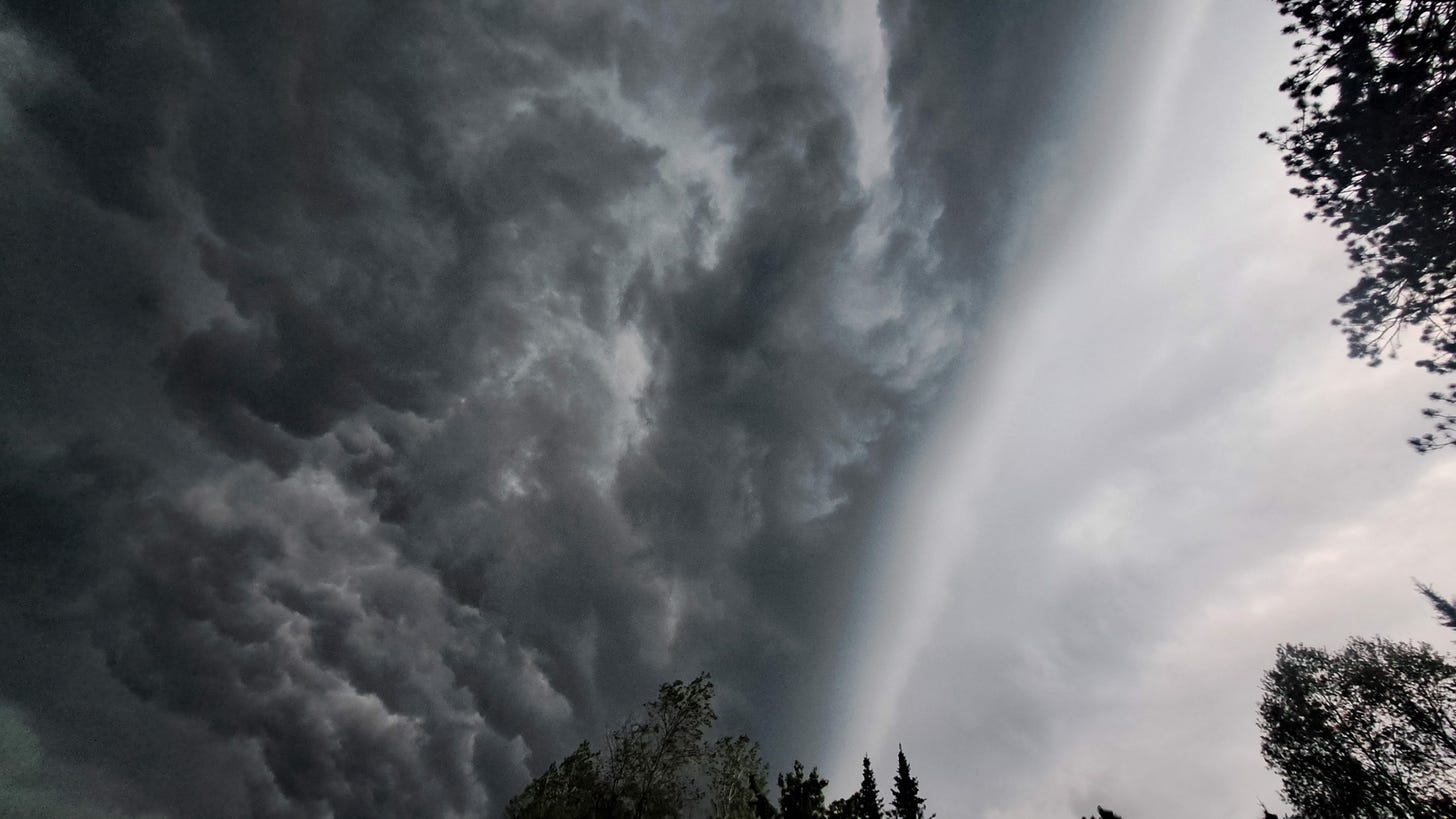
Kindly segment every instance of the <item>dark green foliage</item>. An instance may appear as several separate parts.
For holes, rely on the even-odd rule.
[[[855,795],[850,797],[838,799],[828,805],[827,812],[828,819],[853,819],[854,811]]]
[[[1427,645],[1356,638],[1338,655],[1301,645],[1280,647],[1275,667],[1266,675],[1260,714],[1263,757],[1282,778],[1285,798],[1301,817],[1411,817],[1421,819],[1456,816],[1456,665]]]
[[[863,760],[863,767],[862,780],[860,788],[853,798],[851,806],[851,816],[855,819],[883,819],[883,801],[879,795],[877,786],[869,758],[866,754]]]
[[[1417,364],[1438,375],[1456,372],[1456,149],[1456,0],[1278,0],[1280,12],[1294,21],[1284,31],[1297,35],[1294,71],[1281,87],[1296,103],[1297,119],[1262,138],[1281,149],[1286,167],[1303,182],[1292,192],[1313,202],[1309,218],[1320,218],[1338,229],[1359,280],[1340,300],[1348,308],[1336,322],[1348,339],[1350,356],[1376,364],[1395,351],[1402,330],[1416,327],[1433,354]],[[1456,444],[1456,418],[1450,410],[1433,408],[1426,413],[1438,421],[1434,432],[1411,441],[1420,451]],[[1444,405],[1456,404],[1456,386],[1431,397]]]
[[[817,768],[812,770],[806,775],[802,763],[795,761],[792,770],[778,777],[778,784],[780,792],[779,812],[782,819],[826,819],[825,790],[828,783],[817,773]]]
[[[701,800],[700,776],[706,771],[715,790],[722,786],[725,808],[738,811],[718,815],[740,819],[763,815],[741,811],[744,802],[753,808],[752,788],[762,792],[766,769],[759,760],[757,746],[743,738],[709,745],[704,737],[716,718],[712,705],[713,686],[705,673],[690,682],[677,681],[660,686],[658,699],[646,705],[645,718],[627,724],[610,735],[604,760],[585,743],[559,764],[552,765],[507,806],[507,819],[663,819],[682,815],[689,806]],[[742,776],[744,793],[737,793],[718,777]]]
[[[1119,815],[1111,811],[1106,809],[1099,805],[1095,816],[1091,817],[1083,817],[1083,819],[1122,819]]]
[[[688,683],[678,681],[660,686],[658,700],[648,704],[645,720],[624,726],[609,738],[607,776],[610,791],[632,819],[679,816],[687,805],[701,796],[694,777],[711,754],[704,736],[717,717],[712,707],[713,685],[704,673]]]
[[[898,750],[897,770],[892,791],[892,803],[889,815],[895,819],[925,819],[925,800],[919,796],[918,780],[911,776],[908,761],[901,746]]]
[[[598,811],[608,801],[606,789],[599,773],[597,756],[584,741],[578,749],[558,764],[553,764],[507,805],[505,816],[509,819],[593,819],[599,816],[611,816],[610,810]]]

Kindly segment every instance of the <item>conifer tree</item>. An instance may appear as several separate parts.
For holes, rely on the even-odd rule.
[[[813,769],[806,775],[802,763],[796,760],[790,773],[779,775],[778,782],[780,793],[780,819],[825,819],[826,815],[825,798],[826,780],[819,776],[817,768]]]
[[[863,760],[863,770],[861,786],[859,790],[852,799],[851,809],[854,819],[883,819],[883,801],[879,795],[869,757],[866,755]]]
[[[894,819],[925,819],[925,800],[919,796],[918,781],[911,776],[908,762],[901,746],[898,751],[898,764],[892,792],[892,804],[890,815]]]

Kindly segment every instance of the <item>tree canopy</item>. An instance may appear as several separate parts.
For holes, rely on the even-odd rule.
[[[1456,666],[1428,645],[1355,638],[1339,654],[1298,644],[1280,647],[1275,666],[1266,676],[1260,714],[1263,757],[1282,778],[1285,799],[1301,817],[1398,817],[1421,819],[1456,816]]]
[[[661,686],[657,700],[646,705],[645,717],[620,727],[608,737],[606,755],[595,753],[585,741],[561,763],[552,765],[507,805],[506,819],[664,819],[683,815],[689,805],[703,800],[702,780],[709,779],[713,798],[721,808],[720,818],[752,817],[754,798],[766,773],[754,744],[745,739],[708,744],[705,734],[717,718],[712,708],[713,685],[705,673],[690,682],[676,681]]]
[[[853,794],[826,804],[828,783],[817,770],[797,761],[777,778],[778,805],[766,793],[769,772],[757,743],[742,735],[710,741],[708,734],[717,718],[712,706],[713,687],[706,673],[689,682],[677,681],[660,686],[657,699],[645,705],[643,715],[629,720],[607,737],[604,751],[596,752],[586,741],[560,762],[552,764],[506,806],[506,819],[666,819],[670,817],[706,817],[710,819],[883,819],[886,815],[868,756],[864,758],[861,785]],[[924,819],[923,802],[902,750],[896,780],[894,817]],[[919,813],[906,812],[905,805],[915,805]]]
[[[779,810],[781,819],[824,819],[827,815],[825,791],[829,783],[818,775],[817,767],[806,774],[802,763],[794,761],[791,771],[779,776],[780,801]]]
[[[1309,218],[1320,218],[1337,228],[1359,280],[1341,299],[1347,310],[1335,321],[1348,341],[1350,355],[1374,365],[1395,353],[1404,329],[1414,328],[1431,353],[1417,365],[1441,375],[1456,373],[1456,0],[1278,0],[1279,12],[1293,20],[1284,32],[1297,35],[1293,72],[1280,87],[1296,104],[1295,121],[1261,137],[1281,149],[1286,167],[1303,182],[1291,192],[1312,202]],[[1435,430],[1411,442],[1421,451],[1456,444],[1456,383],[1431,396],[1436,403],[1425,413],[1436,420]]]
[[[1258,716],[1264,759],[1283,780],[1283,798],[1295,809],[1284,819],[1447,819],[1456,815],[1456,661],[1425,644],[1354,638],[1338,653],[1301,645],[1280,646],[1274,667],[1267,672]],[[868,755],[864,756],[860,786],[847,796],[828,801],[829,781],[799,761],[777,777],[777,805],[766,792],[770,774],[756,742],[742,735],[709,740],[715,719],[712,684],[705,673],[689,682],[665,683],[640,715],[609,734],[600,753],[584,742],[558,763],[552,764],[505,807],[507,819],[857,819],[931,819],[902,746],[887,811]],[[1456,629],[1456,604],[1423,584],[1416,585],[1445,625]],[[1120,819],[1119,815],[1099,805],[1090,819]],[[965,804],[954,815],[976,815],[976,807]],[[1280,819],[1266,809],[1263,819]]]

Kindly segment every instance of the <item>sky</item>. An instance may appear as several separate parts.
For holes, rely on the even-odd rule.
[[[941,817],[1079,817],[1101,803],[1126,816],[1252,817],[1279,794],[1258,753],[1259,680],[1282,642],[1336,646],[1355,633],[1449,643],[1412,581],[1455,589],[1456,460],[1409,450],[1431,382],[1404,359],[1374,369],[1350,361],[1331,321],[1352,278],[1333,232],[1304,219],[1274,150],[1256,138],[1292,115],[1277,87],[1292,54],[1268,0],[805,3],[236,3],[172,0],[83,5],[0,1],[0,795],[0,812],[43,817],[492,816],[544,766],[617,724],[665,681],[711,672],[722,731],[753,735],[776,770],[802,758],[847,794],[867,752],[887,785],[897,744]]]

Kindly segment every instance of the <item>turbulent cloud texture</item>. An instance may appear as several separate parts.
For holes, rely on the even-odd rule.
[[[1017,41],[1079,24],[1014,4],[981,4],[985,19],[928,4],[886,6],[891,68],[885,91],[899,134],[890,175],[862,181],[864,92],[831,35],[853,13],[878,32],[877,9],[795,4],[28,2],[0,5],[0,346],[0,560],[0,691],[40,739],[52,780],[117,811],[181,816],[472,815],[497,812],[530,775],[646,698],[660,680],[712,670],[725,722],[764,739],[772,755],[800,754],[832,717],[831,680],[878,497],[967,345],[975,303],[995,279],[997,236],[1008,226],[1059,60],[1042,56],[1039,75],[1009,65]],[[941,35],[947,14],[974,48],[957,50]],[[968,150],[936,141],[951,130],[978,142]]]

